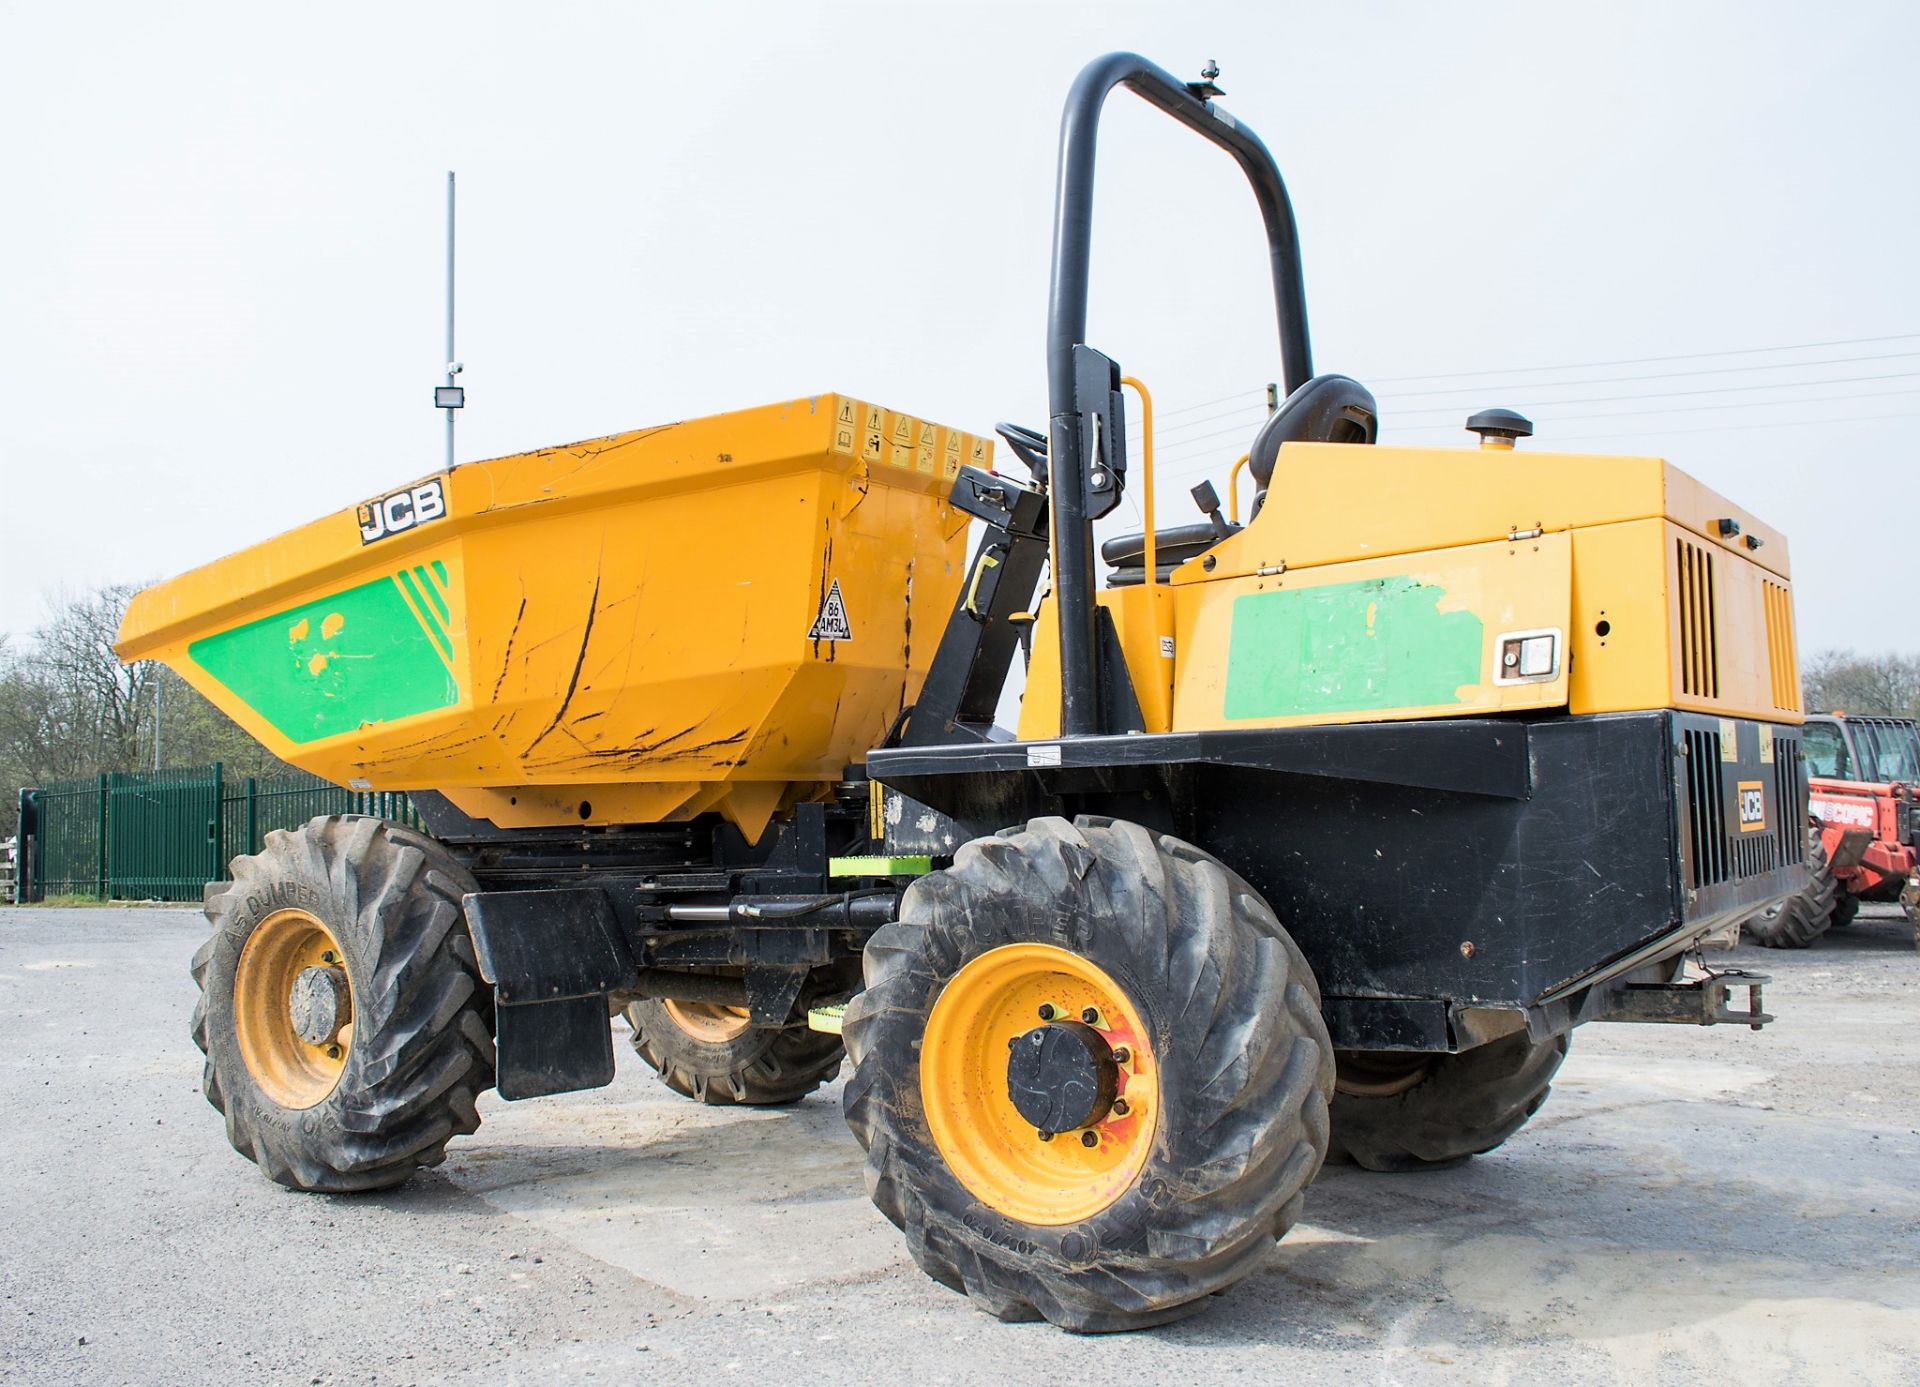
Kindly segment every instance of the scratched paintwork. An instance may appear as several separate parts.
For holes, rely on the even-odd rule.
[[[121,631],[123,656],[164,660],[283,758],[341,783],[442,790],[464,810],[509,826],[673,821],[714,810],[754,837],[783,805],[827,793],[917,694],[935,643],[913,633],[940,630],[959,593],[967,518],[945,502],[960,463],[991,464],[991,442],[844,396],[824,395],[456,467],[446,477],[447,516],[365,545],[351,508],[139,594]],[[404,641],[349,652],[339,642],[369,637],[379,624],[344,611],[345,626],[323,637],[320,624],[351,594],[383,584],[387,632],[411,631]],[[837,582],[852,639],[810,639],[821,606]],[[341,654],[302,684],[296,675],[325,650]],[[431,698],[419,693],[428,660],[438,672]]]

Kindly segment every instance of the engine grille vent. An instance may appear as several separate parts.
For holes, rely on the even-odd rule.
[[[1785,864],[1802,860],[1805,853],[1805,837],[1809,814],[1806,778],[1802,768],[1800,742],[1776,737],[1774,773],[1775,803],[1778,807],[1778,820],[1774,834],[1780,863]]]
[[[1695,886],[1707,886],[1728,880],[1731,870],[1731,853],[1724,826],[1725,816],[1719,732],[1691,727],[1685,733],[1685,752],[1691,856]]]
[[[1771,827],[1765,832],[1740,833],[1732,825],[1729,780],[1738,776],[1723,760],[1720,730],[1690,726],[1684,730],[1686,806],[1690,854],[1689,886],[1702,888],[1762,875],[1803,859],[1807,818],[1807,796],[1798,740],[1775,733],[1770,789]]]
[[[1786,712],[1799,712],[1801,708],[1798,680],[1797,652],[1794,647],[1790,595],[1786,586],[1764,579],[1762,586],[1767,635],[1772,705],[1777,709]]]
[[[1698,698],[1716,699],[1720,696],[1715,617],[1715,556],[1712,551],[1677,537],[1676,542],[1676,584],[1679,597],[1679,614],[1682,693]]]

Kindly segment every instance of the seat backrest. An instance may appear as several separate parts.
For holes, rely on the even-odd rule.
[[[1264,422],[1249,452],[1248,468],[1255,479],[1254,515],[1265,501],[1280,446],[1289,442],[1375,443],[1378,433],[1378,409],[1373,395],[1360,383],[1344,375],[1330,374],[1312,378],[1289,395],[1279,408]]]

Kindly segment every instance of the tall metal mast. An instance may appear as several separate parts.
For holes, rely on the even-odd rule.
[[[450,471],[454,465],[455,412],[464,406],[464,390],[456,384],[456,377],[464,367],[455,357],[455,175],[450,170],[447,175],[446,264],[446,337],[445,346],[446,368],[445,385],[435,390],[435,406],[444,410],[446,417],[445,467]]]

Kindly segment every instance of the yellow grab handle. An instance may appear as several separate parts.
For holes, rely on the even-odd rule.
[[[1131,386],[1139,393],[1142,406],[1142,471],[1144,536],[1145,584],[1150,587],[1157,583],[1157,553],[1154,516],[1153,459],[1153,413],[1150,393],[1141,381],[1131,376],[1122,376],[1121,386]]]
[[[963,609],[970,615],[977,617],[981,615],[977,606],[977,596],[979,587],[986,573],[990,568],[999,566],[1000,561],[989,553],[982,556],[974,568]]]
[[[1231,522],[1238,523],[1239,519],[1237,491],[1237,482],[1242,469],[1249,463],[1250,453],[1243,455],[1234,463],[1229,476],[1228,515]]]

